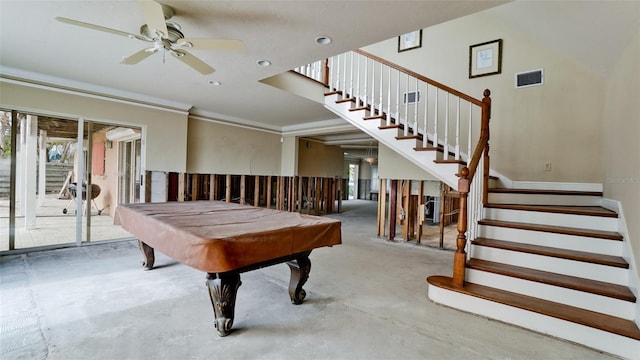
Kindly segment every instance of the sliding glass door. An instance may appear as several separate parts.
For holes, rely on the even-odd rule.
[[[0,251],[7,251],[75,245],[90,242],[130,237],[120,227],[113,224],[113,213],[118,203],[126,199],[128,203],[140,201],[141,185],[141,129],[79,119],[67,119],[39,114],[0,109]]]

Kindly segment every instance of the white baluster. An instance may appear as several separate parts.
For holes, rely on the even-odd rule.
[[[445,119],[444,140],[444,160],[448,160],[449,149],[448,148],[448,142],[449,120],[449,102],[450,94],[446,92],[445,111]]]
[[[438,125],[439,119],[438,115],[439,99],[439,90],[436,86],[435,90],[435,94],[434,113],[434,132],[433,136],[434,146],[438,147],[439,143],[438,132]]]
[[[423,147],[427,147],[428,145],[428,101],[429,97],[428,96],[428,92],[429,84],[425,82],[425,93],[423,98],[424,100],[424,128],[423,135],[424,133],[423,140]]]
[[[405,90],[406,98],[403,97],[404,115],[405,124],[404,129],[404,136],[408,136],[409,127],[410,121],[409,123],[408,112],[409,104],[408,100],[409,84],[409,76],[407,73],[406,77],[405,86]],[[399,76],[400,78],[400,73]]]
[[[383,73],[384,69],[382,64],[380,64],[380,75],[379,98],[379,114],[377,115],[382,115],[384,107],[383,106],[383,88],[384,90],[383,83]]]
[[[376,110],[376,96],[375,98],[376,90],[376,62],[372,60],[371,61],[371,100],[366,100],[370,103],[371,108],[369,112],[369,116],[375,114]],[[367,59],[367,63],[368,65],[368,61]]]
[[[396,80],[396,107],[395,111],[396,115],[396,125],[397,125],[401,124],[400,113],[400,71],[398,70],[395,72],[397,73]]]
[[[455,160],[460,160],[460,97],[457,97],[456,108],[456,127],[455,132],[456,130],[455,137]]]
[[[391,67],[387,66],[388,72],[388,82],[387,86],[388,90],[387,107],[386,125],[389,126],[391,121],[390,122],[391,116]]]
[[[354,79],[354,52],[351,52],[350,63],[350,68],[349,87],[349,97],[352,98],[354,97],[354,83],[353,85]]]
[[[472,155],[471,151],[472,143],[472,112],[473,108],[471,102],[469,102],[469,109],[468,130],[468,134],[467,155],[467,162],[469,163],[471,160]]]
[[[356,99],[355,106],[359,106],[360,105],[361,97],[361,88],[360,79],[361,73],[360,64],[361,66],[360,54],[353,52],[352,55],[355,58],[351,60],[354,62],[356,70],[355,76],[356,80],[355,89],[355,93],[356,93],[354,98]]]
[[[368,66],[369,62],[367,57],[364,57],[365,62],[364,71],[364,81],[362,99],[363,97],[363,106],[367,106],[368,102]]]
[[[343,79],[342,88],[343,96],[341,97],[345,98],[348,96],[347,91],[348,93],[347,80],[347,59],[348,53],[344,53],[343,64],[342,73],[343,71]]]
[[[329,58],[329,70],[328,68],[329,73],[328,77],[329,87],[329,91],[335,91],[336,89],[336,87],[333,79],[334,73],[334,57],[333,56]]]
[[[415,86],[416,96],[415,100],[416,100],[414,107],[414,118],[413,116],[414,122],[414,135],[419,135],[418,113],[419,93],[419,81],[416,77],[415,80],[416,83]]]

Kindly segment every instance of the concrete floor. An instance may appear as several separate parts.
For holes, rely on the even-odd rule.
[[[236,305],[235,332],[224,338],[218,337],[213,325],[213,313],[205,285],[204,274],[156,253],[156,269],[146,272],[141,270],[139,250],[133,240],[0,257],[0,359],[11,359],[365,359],[605,359],[606,355],[586,348],[505,324],[438,305],[427,300],[426,275],[451,273],[452,253],[423,246],[386,242],[375,237],[375,202],[356,201],[346,203],[343,214],[331,216],[343,220],[343,245],[315,250],[311,255],[312,269],[306,286],[307,298],[304,304],[297,306],[290,304],[287,291],[289,268],[283,264],[243,274]]]

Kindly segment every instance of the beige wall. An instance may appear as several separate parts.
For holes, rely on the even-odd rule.
[[[378,175],[380,179],[394,179],[417,180],[431,180],[440,181],[391,149],[379,143],[378,154],[379,173]]]
[[[226,125],[214,122],[190,118],[188,122],[187,165],[187,172],[206,174],[210,173],[221,174],[268,175],[279,175],[281,170],[281,148],[280,135],[261,131],[257,131],[239,127]]]
[[[363,49],[480,99],[485,88],[491,89],[493,101],[491,127],[491,167],[513,180],[587,182],[603,183],[604,169],[602,149],[602,117],[604,102],[604,80],[563,57],[549,51],[542,45],[509,28],[503,27],[486,14],[480,13],[451,21],[423,31],[422,47],[397,54],[397,39],[392,39]],[[469,46],[501,38],[504,42],[501,74],[469,79],[468,70]],[[545,82],[542,86],[514,89],[514,73],[544,68]],[[552,172],[544,171],[544,162],[552,162]]]
[[[605,139],[605,148],[604,155],[606,160],[605,171],[604,193],[605,197],[620,201],[625,218],[628,231],[627,238],[630,242],[637,265],[640,260],[640,198],[640,113],[638,100],[640,99],[640,29],[622,55],[607,83],[605,112],[606,116]]]
[[[298,175],[301,176],[327,177],[331,178],[343,176],[344,157],[343,150],[337,146],[328,146],[318,142],[303,140],[299,140],[298,145]]]
[[[296,176],[298,169],[298,138],[295,136],[283,136],[282,139],[281,166],[281,171],[280,175],[285,176]]]
[[[144,170],[184,172],[186,160],[187,113],[173,110],[156,108],[94,97],[83,96],[44,89],[3,82],[0,85],[0,104],[12,108],[27,112],[31,111],[53,115],[67,116],[71,118],[83,117],[88,120],[126,125],[142,126],[145,134],[143,138],[143,147],[146,151],[145,156]]]
[[[92,175],[92,183],[101,187],[100,195],[95,200],[98,208],[113,216],[118,202],[117,192],[118,186],[117,147],[114,141],[112,148],[105,148],[105,169],[104,175]],[[99,131],[101,132],[94,133],[92,141],[95,143],[106,142],[106,131]]]

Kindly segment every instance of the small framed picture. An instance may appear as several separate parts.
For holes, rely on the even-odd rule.
[[[501,74],[502,50],[502,39],[499,39],[491,41],[469,46],[469,78],[473,78],[478,77],[497,74]]]
[[[422,29],[407,33],[406,33],[398,37],[398,52],[401,52],[421,47],[422,43]]]

